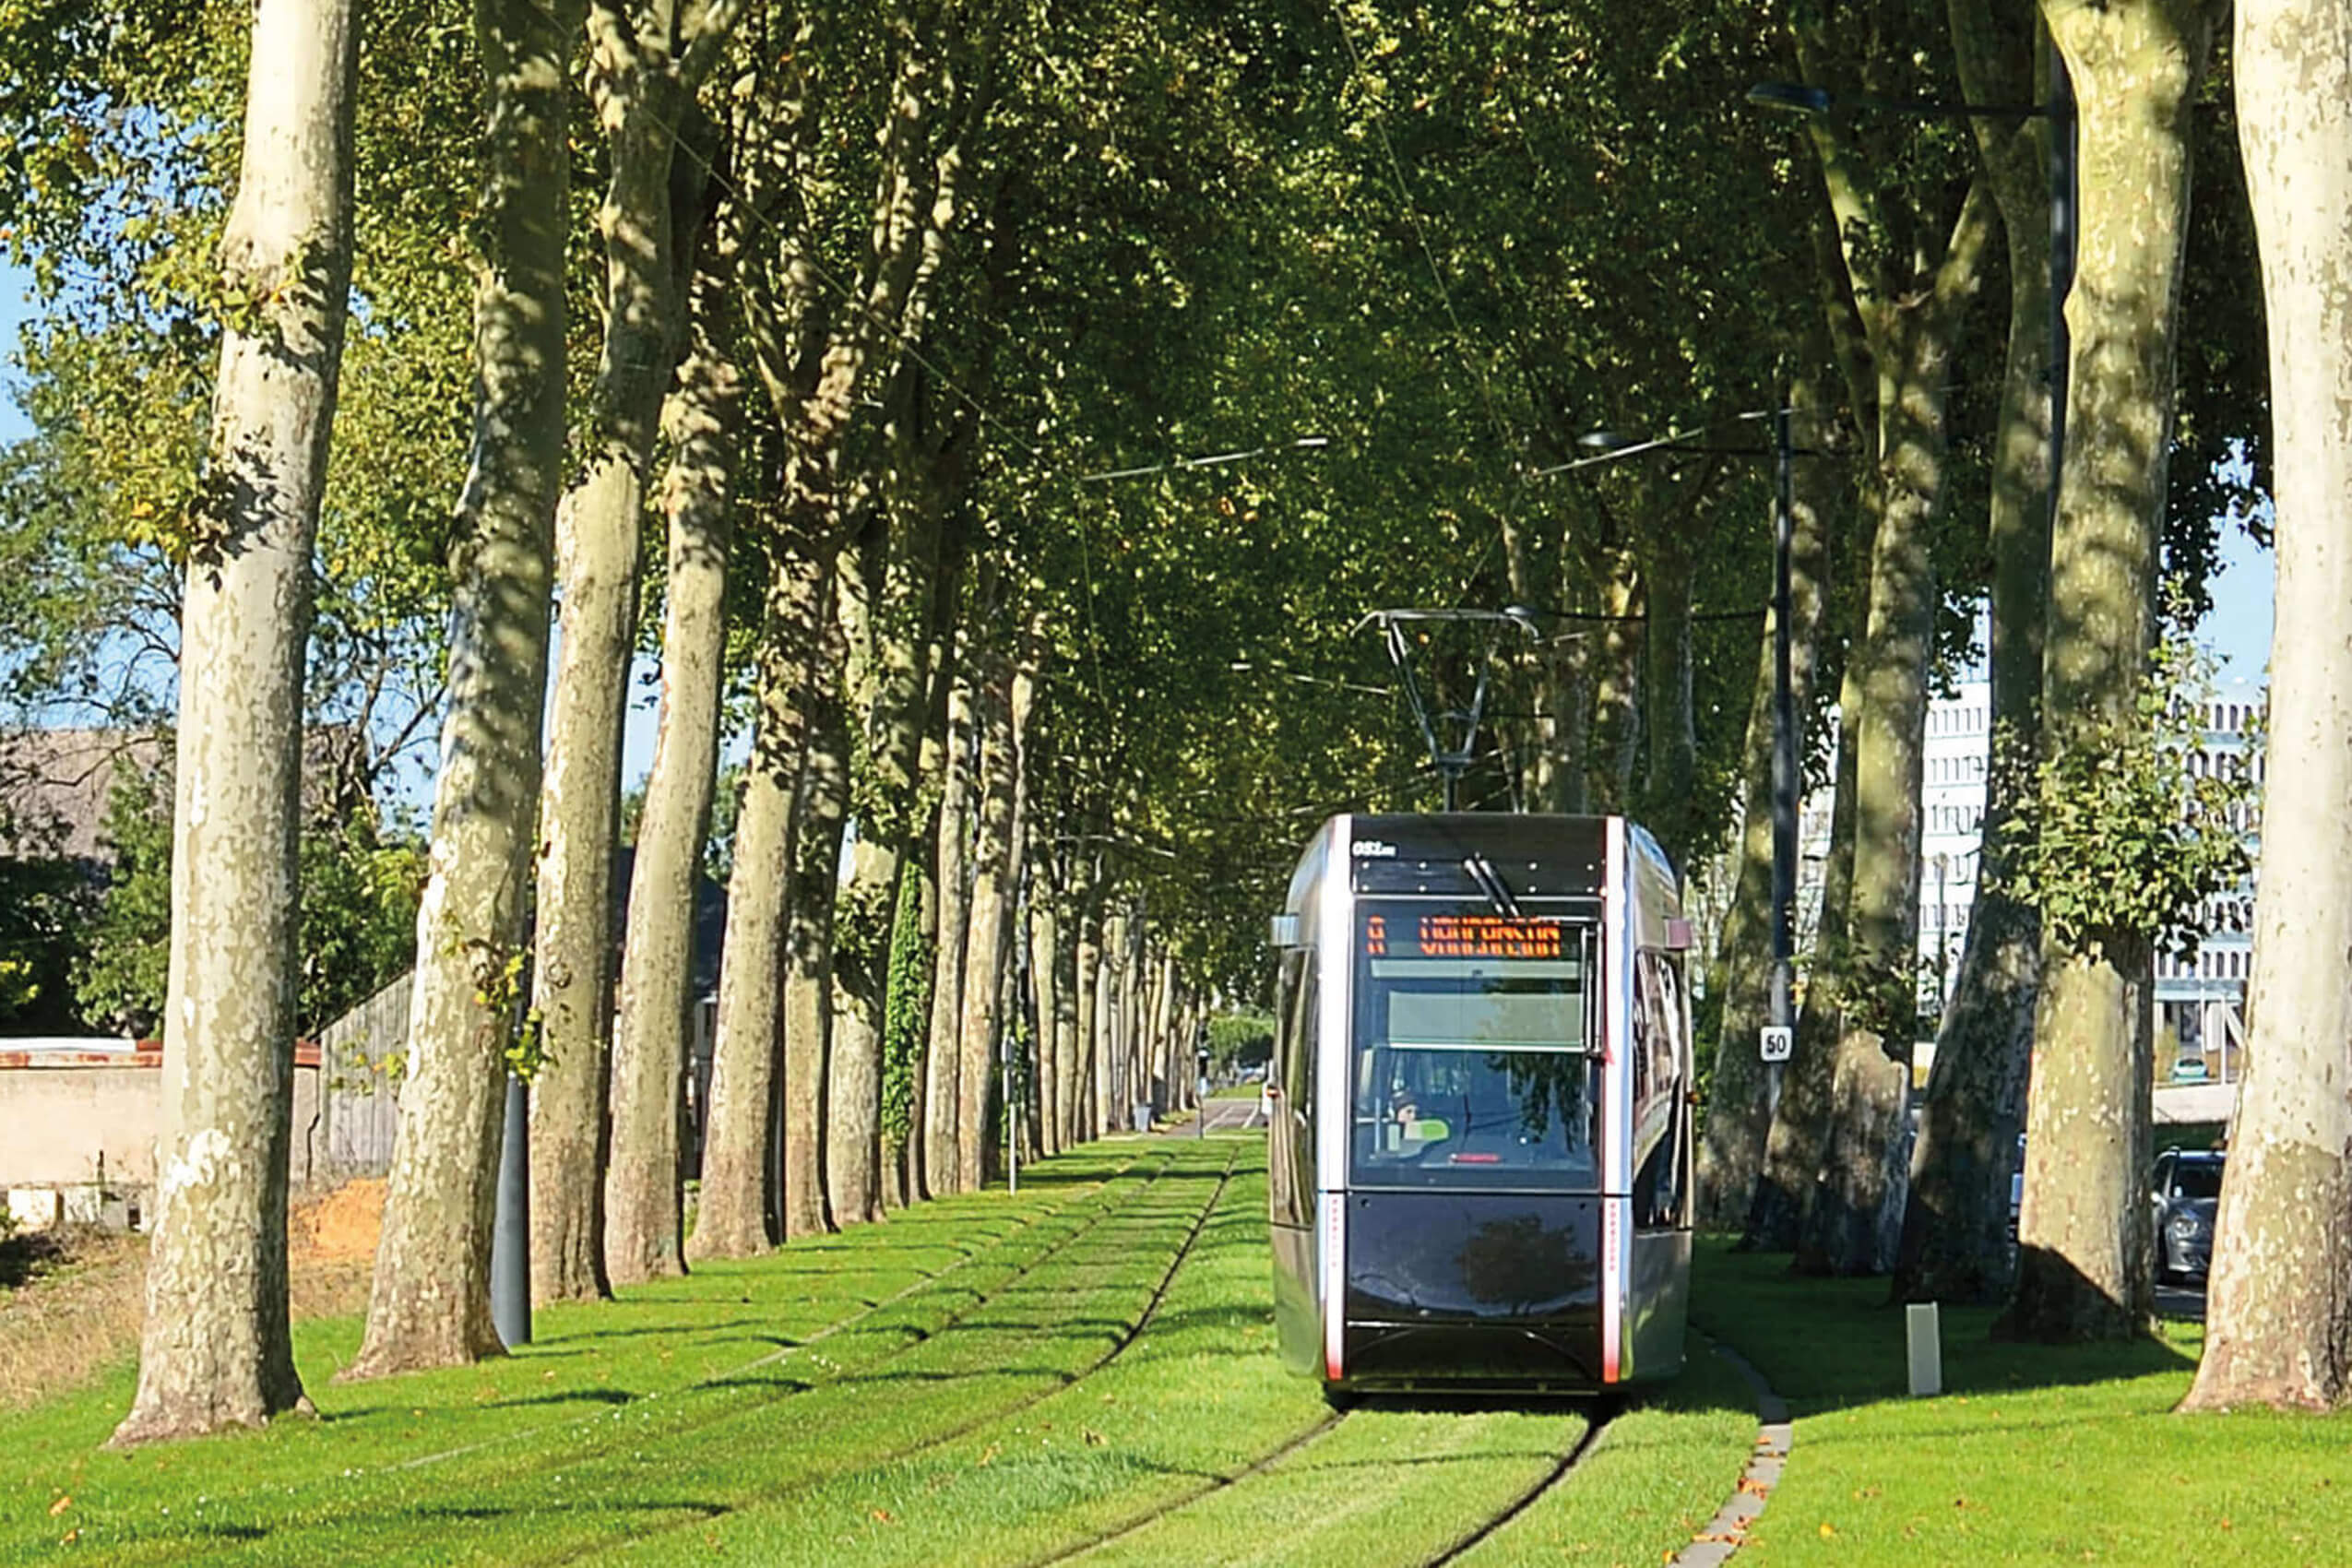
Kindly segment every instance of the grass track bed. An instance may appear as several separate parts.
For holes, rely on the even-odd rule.
[[[1620,1411],[1568,1476],[1456,1560],[1467,1568],[1511,1568],[1563,1562],[1606,1564],[1657,1562],[1665,1548],[1686,1543],[1707,1524],[1736,1486],[1756,1434],[1757,1422],[1748,1384],[1734,1370],[1694,1342],[1689,1348],[1681,1379]]]
[[[540,1342],[517,1357],[473,1367],[345,1387],[327,1381],[357,1347],[355,1320],[304,1325],[297,1342],[305,1377],[327,1420],[286,1423],[269,1432],[116,1456],[93,1451],[128,1399],[130,1372],[2,1428],[16,1484],[0,1500],[0,1562],[39,1560],[71,1527],[114,1562],[181,1562],[216,1546],[276,1558],[275,1539],[327,1527],[313,1544],[339,1553],[368,1538],[414,1537],[435,1499],[451,1507],[497,1483],[548,1483],[560,1467],[603,1450],[678,1440],[740,1412],[764,1411],[823,1380],[854,1374],[927,1344],[943,1327],[1053,1254],[1071,1253],[1152,1190],[1161,1158],[1116,1181],[1134,1151],[1109,1150],[1064,1160],[1019,1195],[957,1200],[743,1264],[718,1265],[602,1304],[542,1311]],[[435,1527],[434,1561],[449,1555],[446,1516]],[[58,1495],[76,1498],[59,1526],[47,1514]]]
[[[594,1305],[542,1312],[540,1343],[505,1361],[347,1387],[327,1381],[357,1344],[355,1321],[303,1324],[298,1352],[327,1420],[121,1456],[96,1448],[129,1396],[129,1373],[0,1423],[0,1563],[82,1558],[113,1563],[500,1562],[735,1561],[1010,1568],[1063,1562],[1420,1564],[1439,1557],[1539,1484],[1583,1431],[1574,1412],[1368,1406],[1335,1422],[1311,1383],[1278,1369],[1268,1312],[1264,1170],[1255,1138],[1112,1143],[1025,1171],[1024,1192],[960,1198]],[[1630,1533],[1645,1562],[1688,1538],[1668,1508]],[[1534,1561],[1508,1550],[1562,1488],[1479,1546],[1475,1562]],[[1719,1463],[1734,1472],[1753,1429],[1745,1414]]]

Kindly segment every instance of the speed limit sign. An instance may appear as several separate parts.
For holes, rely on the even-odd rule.
[[[1791,1059],[1793,1044],[1793,1028],[1788,1026],[1763,1026],[1760,1030],[1761,1059],[1766,1063],[1784,1063]]]

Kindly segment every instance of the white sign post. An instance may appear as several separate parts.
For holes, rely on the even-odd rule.
[[[1793,1045],[1793,1028],[1787,1026],[1764,1026],[1760,1028],[1761,1059],[1767,1063],[1785,1063],[1791,1059]]]

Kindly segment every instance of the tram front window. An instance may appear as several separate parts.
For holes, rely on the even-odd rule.
[[[1356,991],[1351,1156],[1353,1180],[1373,1185],[1511,1186],[1533,1182],[1547,1188],[1590,1191],[1598,1185],[1595,1142],[1599,1078],[1590,1047],[1585,988],[1589,928],[1541,917],[1521,919],[1408,906],[1369,910],[1361,919]]]

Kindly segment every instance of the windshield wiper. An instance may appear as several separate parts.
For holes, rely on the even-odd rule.
[[[1474,852],[1463,860],[1464,869],[1496,911],[1506,918],[1516,921],[1525,918],[1510,890],[1487,857],[1481,852]]]

